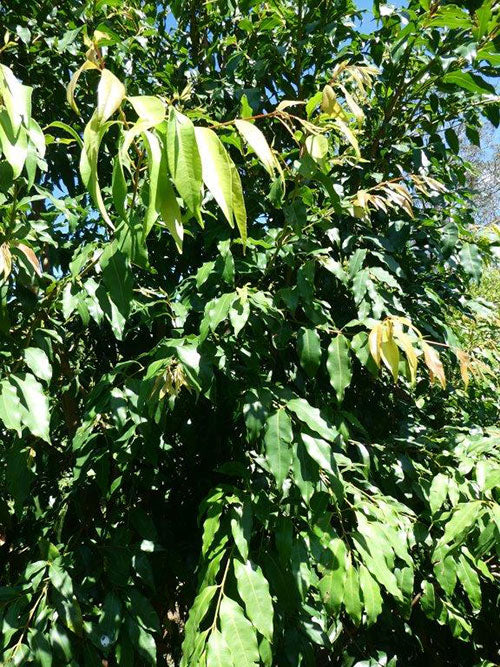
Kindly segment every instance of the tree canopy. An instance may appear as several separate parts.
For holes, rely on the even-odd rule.
[[[499,635],[500,471],[498,310],[474,290],[486,266],[498,257],[500,229],[492,224],[478,231],[461,128],[474,143],[484,122],[499,126],[500,107],[494,84],[500,62],[499,6],[490,0],[412,1],[402,9],[375,1],[373,31],[366,32],[352,0],[177,0],[166,5],[132,0],[10,1],[0,7],[0,340],[3,364],[0,381],[0,638],[3,664],[66,665],[344,665],[496,665]],[[480,340],[470,334],[470,322],[483,321]]]

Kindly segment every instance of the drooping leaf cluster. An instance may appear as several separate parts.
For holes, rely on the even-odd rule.
[[[366,35],[351,0],[172,2],[21,3],[14,0],[0,10],[5,37],[0,50],[0,418],[0,559],[0,642],[4,664],[69,665],[343,665],[494,664],[497,660],[500,522],[497,311],[470,290],[498,254],[499,228],[476,231],[458,127],[474,142],[482,122],[499,123],[499,101],[492,83],[499,67],[499,15],[493,2],[411,3],[403,9],[374,3],[374,30]],[[465,323],[483,318],[494,332],[483,347]]]

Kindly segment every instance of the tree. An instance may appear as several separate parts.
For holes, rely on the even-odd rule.
[[[469,177],[469,186],[474,194],[474,203],[476,210],[476,220],[482,227],[498,223],[500,185],[499,181],[500,165],[500,149],[493,126],[488,124],[483,129],[481,134],[473,137],[478,143],[466,142],[463,151],[463,155],[471,164],[471,169]]]
[[[495,664],[498,633],[499,456],[497,358],[464,347],[461,319],[488,307],[468,294],[499,238],[476,237],[456,123],[478,129],[484,117],[497,126],[500,105],[488,80],[498,67],[498,13],[489,2],[448,4],[411,1],[403,10],[375,3],[376,29],[368,36],[355,29],[356,7],[348,0],[173,2],[168,6],[138,2],[47,3],[42,0],[0,7],[5,34],[0,75],[1,348],[4,362],[1,383],[1,642],[5,664],[359,665],[372,664]]]

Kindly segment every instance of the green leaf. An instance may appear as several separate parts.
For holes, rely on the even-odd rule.
[[[436,562],[434,566],[434,573],[438,582],[447,595],[447,596],[451,597],[455,588],[457,579],[457,565],[454,559],[450,556],[446,556],[443,560]]]
[[[330,444],[324,440],[310,436],[306,433],[301,433],[301,439],[306,449],[308,454],[319,466],[323,470],[336,477],[338,476],[338,472],[333,468],[332,457],[332,449]]]
[[[103,604],[101,617],[99,621],[99,633],[109,638],[111,643],[116,642],[120,628],[122,617],[122,605],[120,600],[116,594],[110,591],[106,596]]]
[[[440,27],[444,27],[452,29],[459,28],[463,28],[468,29],[472,28],[472,22],[470,16],[461,8],[454,4],[441,6],[429,22],[429,25]]]
[[[215,594],[220,588],[214,585],[212,586],[207,586],[200,591],[194,601],[184,628],[184,639],[182,645],[183,657],[188,660],[195,648],[195,641],[198,629],[201,623],[205,617],[209,609]]]
[[[27,365],[39,379],[50,382],[52,375],[52,368],[45,352],[41,349],[32,347],[29,347],[24,350],[25,361]]]
[[[433,584],[427,580],[424,580],[421,585],[423,593],[420,602],[422,608],[425,614],[430,618],[434,618],[436,610],[436,603],[435,590]]]
[[[364,565],[360,565],[359,576],[359,580],[360,588],[362,592],[363,600],[368,622],[369,625],[375,622],[382,611],[382,597],[380,593],[380,589],[378,584],[372,577],[367,569]]]
[[[328,348],[327,370],[330,376],[330,381],[336,392],[338,402],[343,402],[345,390],[350,384],[352,379],[352,373],[351,369],[349,349],[347,340],[343,334],[338,334],[331,342]]]
[[[431,511],[433,515],[440,509],[446,500],[448,489],[448,477],[440,472],[437,476],[433,478],[429,492],[429,503]]]
[[[479,578],[477,572],[472,567],[464,555],[460,553],[457,566],[457,576],[465,591],[472,605],[473,609],[477,610],[481,609],[481,591]]]
[[[105,311],[112,325],[116,335],[120,338],[122,334],[124,325],[130,312],[133,295],[133,279],[129,261],[126,255],[116,248],[113,244],[108,244],[100,259],[100,264],[102,271],[102,279],[107,291],[107,296],[111,304],[111,312]]]
[[[442,540],[446,544],[454,540],[480,519],[484,509],[482,501],[470,501],[465,503],[461,503],[455,506],[453,514],[451,518],[446,525]]]
[[[266,452],[266,456],[270,469],[276,480],[277,486],[281,489],[286,478],[291,464],[292,452],[290,447],[293,437],[291,421],[288,415],[284,409],[281,408],[267,419],[265,437],[264,437]]]
[[[250,621],[246,618],[241,607],[232,599],[224,595],[220,607],[220,616],[221,632],[230,650],[233,657],[233,661],[240,667],[254,667],[255,663],[259,663],[259,655],[257,638],[254,627]]]
[[[251,538],[252,526],[252,512],[251,505],[249,502],[245,502],[241,505],[236,505],[231,508],[231,518],[230,522],[232,535],[238,550],[243,560],[247,560],[249,552],[249,543]]]
[[[272,600],[269,591],[269,585],[260,568],[252,563],[248,560],[244,563],[236,558],[233,562],[235,575],[237,582],[238,593],[245,604],[245,608],[247,616],[260,633],[270,641],[272,641],[273,635],[273,609]]]
[[[156,644],[154,638],[151,633],[147,631],[138,623],[136,619],[131,616],[127,616],[126,625],[130,639],[137,651],[144,664],[151,665],[157,665],[157,657]]]
[[[189,118],[171,107],[169,113],[167,128],[167,149],[168,167],[176,188],[190,211],[196,218],[200,219],[200,213],[202,193],[202,165],[194,126]]]
[[[322,418],[318,409],[310,405],[305,399],[299,398],[289,400],[286,407],[295,414],[299,420],[306,424],[308,427],[323,438],[329,441],[333,441],[337,435],[336,429],[330,427],[326,421]]]
[[[41,667],[51,667],[53,663],[53,659],[51,646],[44,633],[35,628],[30,628],[28,635],[29,644],[37,665]]]
[[[315,374],[320,364],[321,358],[321,352],[320,337],[315,329],[301,328],[299,331],[297,344],[300,363],[311,379]]]
[[[332,566],[327,571],[319,583],[319,589],[323,602],[330,613],[334,614],[338,613],[341,604],[344,598],[344,590],[346,574],[346,550],[344,541],[336,537],[329,546],[333,556]]]
[[[207,645],[207,667],[232,667],[237,664],[234,660],[228,645],[222,634],[215,627],[211,633]]]
[[[482,95],[487,94],[495,94],[495,88],[479,76],[474,74],[460,71],[452,71],[454,72],[449,72],[443,76],[442,81],[447,84],[454,84],[470,92]]]
[[[367,253],[367,249],[361,248],[363,249],[357,249],[350,258],[348,264],[349,274],[352,278],[362,269]]]
[[[472,277],[479,283],[482,273],[482,260],[477,245],[469,243],[464,243],[459,253],[460,262],[466,273]]]
[[[160,629],[160,622],[157,614],[148,599],[144,596],[136,589],[131,589],[128,594],[130,600],[129,609],[138,623],[147,630],[151,632],[158,632]]]
[[[359,579],[358,572],[352,564],[349,564],[346,575],[344,587],[344,598],[343,600],[346,611],[352,619],[355,624],[360,624],[362,608],[360,597]]]
[[[112,190],[113,202],[116,210],[123,220],[127,219],[126,210],[127,187],[124,172],[123,163],[121,157],[121,150],[115,157],[113,163],[112,186]]]
[[[21,405],[20,399],[16,391],[16,387],[6,380],[2,380],[0,383],[0,417],[7,429],[15,430],[19,436],[21,436],[22,428],[22,415],[23,409]]]
[[[242,303],[241,299],[234,303],[229,313],[229,318],[234,330],[235,336],[239,336],[238,335],[247,322],[250,314],[250,304],[248,300],[243,301]]]
[[[83,622],[81,609],[78,601],[74,594],[73,585],[71,578],[67,572],[55,563],[51,563],[49,570],[49,575],[52,586],[52,592],[58,613],[59,620],[70,630],[79,636],[82,636],[83,630]]]
[[[460,146],[459,140],[457,135],[455,131],[451,128],[447,128],[445,131],[445,137],[448,144],[454,153],[458,154]]]
[[[237,298],[237,294],[234,292],[230,292],[210,301],[205,308],[205,315],[211,331],[214,331],[221,322],[227,318],[232,305]]]
[[[319,471],[317,465],[309,456],[303,443],[300,442],[295,444],[292,449],[293,453],[292,469],[294,481],[298,488],[306,504],[309,504],[319,481]]]
[[[24,379],[13,375],[11,378],[17,385],[24,405],[21,405],[22,420],[23,426],[27,427],[35,437],[40,437],[50,444],[49,427],[49,421],[50,419],[48,398],[44,395],[42,386],[33,375],[27,373]]]

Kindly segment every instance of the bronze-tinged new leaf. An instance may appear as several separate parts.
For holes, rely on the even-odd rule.
[[[455,351],[459,361],[461,377],[466,390],[469,384],[470,378],[470,358],[468,354],[462,350],[458,349]]]
[[[3,279],[7,280],[11,272],[12,266],[12,256],[8,244],[4,243],[0,247],[0,273],[3,273]]]
[[[35,272],[38,276],[41,276],[41,267],[38,259],[34,251],[29,246],[21,242],[17,244],[17,248],[24,254],[26,258],[33,268]]]
[[[438,353],[435,349],[425,342],[422,342],[422,346],[423,350],[425,363],[429,370],[430,377],[432,382],[438,381],[443,389],[446,387],[446,379],[443,366]]]

